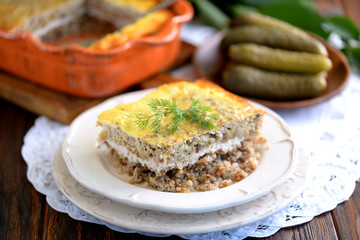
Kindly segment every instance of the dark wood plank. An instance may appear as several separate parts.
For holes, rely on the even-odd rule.
[[[360,1],[356,0],[316,0],[315,3],[319,12],[324,16],[339,15],[344,15],[348,17],[354,21],[359,27],[360,25]]]
[[[105,226],[86,222],[82,222],[72,219],[66,214],[60,213],[52,209],[47,206],[49,208],[48,211],[45,224],[47,230],[41,238],[50,240],[55,239],[69,239],[69,232],[72,239],[81,239],[92,240],[103,239],[101,240],[113,239],[132,240],[137,239],[152,240],[158,238],[139,234],[125,233],[114,231],[110,229]],[[164,238],[160,238],[166,240],[179,240],[183,238],[176,236],[171,236]]]
[[[307,239],[330,239],[328,240],[334,239],[338,239],[335,227],[333,223],[333,220],[331,215],[330,212],[326,212],[321,215],[316,217],[315,220],[313,220],[308,223],[304,224],[301,228],[297,227],[297,228],[306,230],[306,233]]]
[[[343,203],[336,207],[336,209],[332,211],[332,214],[337,231],[339,239],[360,239],[360,183],[358,183],[353,194],[349,200]]]
[[[44,88],[2,71],[0,71],[0,97],[5,99],[29,111],[39,115],[43,115],[68,125],[76,116],[85,110],[103,101],[105,99],[89,99],[76,97],[64,94]]]
[[[337,239],[337,235],[336,230],[334,226],[331,214],[328,212],[316,217],[312,221],[297,226],[284,228],[279,231],[273,235],[262,239],[267,240],[275,240],[282,239],[286,240],[288,239],[299,240],[310,239],[314,240],[315,239],[326,239],[328,240]],[[255,238],[248,238],[248,240],[252,239],[255,240]]]
[[[343,15],[345,14],[341,0],[317,0],[315,1],[314,1],[319,13],[326,17],[328,16],[335,15]]]
[[[343,3],[342,4],[345,14],[346,15],[352,19],[357,25],[358,26],[360,26],[360,1],[358,0],[339,0]]]
[[[44,197],[38,193],[28,181],[26,175],[27,167],[21,155],[21,149],[24,135],[33,124],[36,116],[28,113],[22,109],[10,104],[3,100],[0,100],[0,108],[2,115],[0,119],[0,130],[1,134],[0,141],[0,210],[0,224],[2,231],[0,231],[0,239],[30,239],[31,236],[38,236],[41,228],[41,219]]]

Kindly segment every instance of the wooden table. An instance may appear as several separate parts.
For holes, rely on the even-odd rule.
[[[0,208],[0,239],[154,239],[138,234],[127,234],[113,231],[104,226],[74,220],[66,214],[60,213],[50,207],[47,203],[44,195],[37,192],[27,179],[26,173],[27,166],[20,154],[24,136],[33,124],[38,115],[32,113],[5,100],[0,99]],[[331,211],[316,217],[311,221],[302,225],[283,229],[267,239],[360,239],[360,183],[358,183],[355,191],[349,200],[341,204]],[[344,13],[351,17],[360,26],[360,0],[317,0],[316,3],[321,13],[325,14]],[[166,239],[181,239],[175,235]]]

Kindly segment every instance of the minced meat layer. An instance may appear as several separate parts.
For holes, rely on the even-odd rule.
[[[243,141],[247,141],[257,136],[262,125],[263,116],[259,114],[255,115],[241,121],[231,121],[225,124],[218,129],[208,133],[190,138],[184,142],[177,144],[172,144],[156,145],[150,144],[142,139],[128,134],[115,124],[104,123],[100,121],[99,124],[104,128],[100,136],[99,142],[105,142],[113,148],[121,157],[125,157],[133,164],[139,164],[143,167],[149,169],[159,175],[163,175],[170,170],[175,169],[183,169],[196,163],[200,158],[206,154],[216,153],[220,150],[227,152],[235,151],[241,146]]]
[[[245,178],[255,170],[258,165],[260,157],[260,153],[267,139],[261,136],[243,141],[241,145],[232,151],[228,152],[220,150],[216,152],[207,154],[199,158],[196,163],[182,169],[173,169],[166,172],[166,174],[160,176],[146,167],[138,163],[132,163],[125,157],[120,157],[114,150],[115,164],[121,174],[128,173],[128,182],[132,184],[141,184],[161,191],[170,192],[180,192],[207,191],[219,189],[240,181]]]

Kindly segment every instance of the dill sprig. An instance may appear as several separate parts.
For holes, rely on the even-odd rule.
[[[189,108],[185,110],[182,110],[178,108],[175,98],[169,99],[159,99],[157,98],[148,100],[148,106],[151,108],[152,114],[148,115],[143,113],[134,114],[129,117],[135,118],[135,123],[138,128],[144,129],[150,125],[151,130],[156,133],[160,133],[161,127],[161,121],[167,117],[172,117],[169,123],[166,127],[166,134],[174,134],[178,129],[182,121],[187,120],[193,123],[198,123],[203,128],[207,130],[214,129],[215,125],[209,119],[218,117],[216,115],[208,114],[211,110],[210,106],[205,106],[197,99],[193,100]]]

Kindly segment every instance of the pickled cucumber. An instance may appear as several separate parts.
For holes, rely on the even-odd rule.
[[[282,100],[296,99],[312,97],[318,94],[325,89],[327,85],[325,77],[326,77],[326,72],[322,72],[313,74],[305,74],[283,73],[261,70],[250,66],[234,64],[229,64],[223,74],[223,84],[225,88],[238,94],[255,97]]]
[[[234,44],[229,47],[229,56],[235,63],[244,64],[265,69],[278,71],[285,72],[295,72],[312,73],[331,70],[332,64],[330,59],[322,55],[303,52],[299,52],[272,48],[261,45],[249,43],[243,43],[241,44]]]
[[[235,27],[227,32],[221,43],[224,50],[228,49],[230,45],[238,43],[254,43],[268,46],[276,48],[281,48],[291,50],[308,52],[322,55],[327,56],[327,51],[325,47],[322,43],[315,39],[307,35],[300,35],[295,33],[272,27],[264,26],[249,25],[247,26]]]
[[[237,16],[230,23],[231,27],[241,26],[246,25],[253,25],[266,26],[284,30],[285,31],[290,32],[301,35],[306,35],[306,33],[302,30],[288,23],[269,16],[254,12],[250,12],[248,13],[244,13]]]

